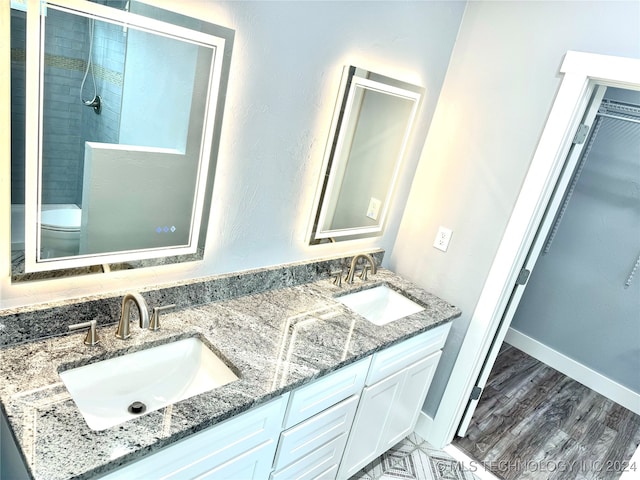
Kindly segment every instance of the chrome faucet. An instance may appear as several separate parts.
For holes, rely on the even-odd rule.
[[[137,306],[139,314],[139,320],[140,328],[145,329],[149,327],[149,316],[146,303],[143,297],[137,293],[127,293],[124,297],[122,303],[122,312],[116,332],[116,337],[124,340],[130,337],[130,308],[132,302]]]
[[[348,272],[347,276],[345,280],[348,283],[353,283],[355,274],[356,266],[358,259],[362,257],[370,263],[371,267],[371,274],[376,274],[376,266],[375,261],[370,254],[362,254],[362,253],[354,256],[351,262],[350,268]],[[362,278],[366,280],[366,270],[368,267],[363,265],[363,271]]]

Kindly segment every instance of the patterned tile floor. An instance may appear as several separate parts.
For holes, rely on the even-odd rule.
[[[460,463],[445,452],[434,448],[414,433],[365,467],[349,480],[474,480],[478,478],[469,471],[464,469]]]

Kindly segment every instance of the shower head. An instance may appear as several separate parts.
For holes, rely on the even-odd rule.
[[[83,102],[84,105],[93,108],[96,114],[100,114],[101,112],[101,97],[97,94],[92,101],[89,101]]]

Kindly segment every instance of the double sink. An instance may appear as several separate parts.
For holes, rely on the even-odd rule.
[[[94,430],[103,430],[194,396],[220,387],[238,379],[233,366],[229,366],[214,353],[205,340],[197,337],[191,337],[60,372],[60,377],[90,428]],[[373,324],[381,326],[425,309],[397,291],[385,285],[379,285],[374,287],[334,298]]]

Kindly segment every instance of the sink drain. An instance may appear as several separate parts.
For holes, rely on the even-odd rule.
[[[146,406],[143,402],[135,401],[128,407],[128,411],[133,414],[141,414],[145,412],[146,410]]]

